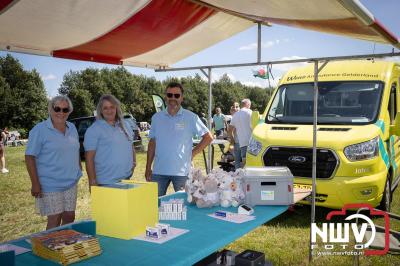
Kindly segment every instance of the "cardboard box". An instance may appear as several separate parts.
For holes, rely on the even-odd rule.
[[[252,206],[259,205],[288,205],[293,204],[293,176],[287,167],[246,167],[245,170],[244,182],[245,198],[245,203]]]
[[[91,201],[92,219],[96,221],[97,227],[97,234],[124,239],[131,239],[146,232],[146,226],[154,226],[158,221],[158,190],[157,183],[151,182],[135,182],[129,180],[110,186],[93,186],[91,189]]]

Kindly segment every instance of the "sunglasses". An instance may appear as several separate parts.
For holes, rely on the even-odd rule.
[[[53,108],[54,112],[58,113],[62,111],[63,113],[67,113],[71,110],[68,108],[61,108],[57,106],[53,106]]]
[[[179,99],[181,96],[181,94],[178,94],[168,93],[166,94],[168,98],[170,98],[175,97],[173,98]]]

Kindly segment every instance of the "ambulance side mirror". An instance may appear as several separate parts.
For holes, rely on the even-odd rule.
[[[259,111],[253,111],[251,117],[251,128],[254,129],[257,125],[259,123],[260,117]]]

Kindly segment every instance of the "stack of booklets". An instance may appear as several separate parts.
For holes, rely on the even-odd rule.
[[[33,253],[38,256],[54,261],[63,265],[67,265],[101,254],[101,249],[97,238],[91,235],[84,234],[73,230],[62,230],[48,233],[34,237],[31,240]]]

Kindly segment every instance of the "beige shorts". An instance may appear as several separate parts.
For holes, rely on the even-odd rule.
[[[42,216],[47,216],[51,215],[60,214],[66,211],[75,211],[76,207],[77,195],[77,185],[75,185],[69,189],[65,191],[57,192],[44,192],[42,198],[36,198],[36,212]]]

